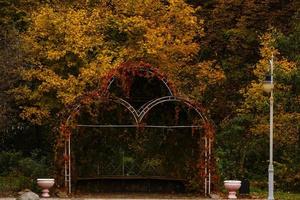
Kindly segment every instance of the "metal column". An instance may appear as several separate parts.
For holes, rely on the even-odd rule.
[[[67,187],[69,195],[72,192],[71,187],[71,140],[69,135],[68,137],[65,141],[65,149],[64,154],[65,170],[64,168],[65,176],[65,187],[66,189]]]

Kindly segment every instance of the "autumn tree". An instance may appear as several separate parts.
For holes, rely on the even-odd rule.
[[[16,128],[18,121],[18,109],[13,103],[13,97],[6,92],[15,86],[19,80],[18,74],[17,72],[19,68],[22,61],[22,53],[19,48],[20,40],[19,33],[25,30],[27,25],[27,19],[25,10],[20,8],[20,2],[16,2],[5,0],[0,2],[0,117],[0,128],[1,136],[11,131],[13,127]]]
[[[264,178],[267,163],[268,119],[268,96],[261,91],[261,83],[268,68],[271,52],[275,57],[275,136],[277,160],[278,183],[289,182],[290,186],[296,187],[298,173],[296,168],[299,164],[299,128],[296,124],[299,120],[299,95],[300,91],[299,52],[299,0],[264,0],[260,1],[248,0],[202,0],[172,0],[168,1],[154,0],[108,0],[100,1],[96,0],[60,1],[2,0],[0,8],[0,67],[1,129],[12,128],[7,122],[24,122],[28,120],[34,124],[42,125],[58,120],[55,115],[65,107],[73,103],[78,96],[99,86],[102,78],[107,72],[128,61],[142,61],[158,68],[175,84],[181,95],[195,98],[206,106],[219,131],[217,141],[220,170],[223,177],[227,176],[248,175],[252,177]],[[223,166],[240,166],[236,174],[232,174],[232,169]],[[270,26],[275,27],[278,31],[265,34]],[[36,130],[36,138],[42,131]],[[22,119],[15,117],[19,112]],[[289,174],[297,174],[292,178]]]
[[[253,73],[253,68],[260,58],[260,41],[259,36],[263,34],[271,26],[275,27],[285,34],[292,30],[292,20],[299,7],[299,2],[295,0],[284,0],[280,1],[268,0],[257,1],[251,0],[225,0],[207,0],[203,1],[187,0],[193,5],[201,7],[196,15],[205,20],[204,27],[205,34],[198,39],[202,47],[199,52],[198,57],[199,61],[210,59],[216,60],[218,64],[225,73],[226,79],[220,86],[215,87],[211,87],[206,95],[205,100],[207,107],[211,108],[212,117],[217,124],[226,118],[230,117],[234,111],[243,101],[243,96],[240,95],[239,90],[248,85],[255,76]]]
[[[25,83],[12,91],[18,104],[23,107],[21,117],[35,123],[40,124],[58,111],[64,106],[71,104],[82,93],[96,86],[103,75],[111,69],[127,61],[143,61],[159,68],[175,80],[179,87],[186,83],[179,76],[182,70],[186,71],[193,70],[200,76],[210,75],[201,84],[205,89],[205,84],[214,83],[216,77],[223,78],[221,70],[209,71],[212,61],[191,66],[189,63],[197,53],[200,47],[193,38],[203,34],[203,20],[198,20],[194,15],[196,11],[182,0],[174,0],[166,2],[156,0],[138,1],[129,2],[124,0],[115,1],[102,1],[94,4],[80,3],[74,5],[59,3],[42,6],[39,10],[31,13],[31,24],[28,30],[22,36],[22,46],[25,53],[25,59],[21,76]]]
[[[300,121],[300,115],[298,107],[294,106],[299,100],[299,95],[295,94],[293,88],[294,87],[293,78],[297,72],[297,66],[295,62],[287,60],[285,57],[281,56],[279,51],[275,47],[278,33],[274,30],[261,36],[261,46],[260,50],[261,58],[252,71],[256,78],[250,82],[248,86],[239,91],[245,99],[242,105],[236,111],[236,116],[228,120],[224,120],[222,124],[222,130],[220,136],[220,146],[229,147],[232,142],[225,142],[224,139],[234,139],[241,138],[242,142],[239,148],[235,148],[233,142],[230,150],[220,151],[220,157],[224,156],[232,160],[231,164],[239,166],[239,170],[235,176],[254,176],[260,173],[264,174],[268,166],[267,162],[268,154],[264,149],[268,149],[269,125],[269,95],[263,94],[262,85],[265,75],[269,73],[270,65],[270,60],[273,54],[275,58],[274,66],[274,79],[275,83],[274,96],[274,125],[275,169],[275,175],[279,185],[283,188],[291,187],[296,188],[297,178],[292,178],[289,174],[298,173],[296,168],[292,167],[297,165],[298,161],[297,151],[299,140],[299,129],[297,121]],[[254,161],[257,167],[251,167]],[[294,159],[286,155],[294,155]],[[230,171],[224,174],[226,177]],[[224,166],[229,163],[223,162]],[[265,152],[261,154],[256,154],[259,152]]]

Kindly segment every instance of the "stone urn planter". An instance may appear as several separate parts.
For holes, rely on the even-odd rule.
[[[41,179],[37,179],[37,183],[39,187],[40,186],[42,189],[42,195],[40,196],[45,197],[50,197],[49,193],[49,189],[53,186],[55,182],[54,179],[42,178]]]
[[[228,199],[237,199],[236,192],[241,186],[241,181],[235,180],[225,180],[224,182],[224,186],[228,191],[229,192]]]

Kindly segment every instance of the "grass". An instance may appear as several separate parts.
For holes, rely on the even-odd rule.
[[[274,196],[275,200],[300,200],[300,193],[292,193],[288,192],[276,191],[274,194]],[[251,195],[254,196],[262,198],[267,198],[268,195],[266,191],[254,191],[256,192],[251,192]]]
[[[300,193],[296,194],[298,193],[281,192],[277,192],[275,193],[275,197],[276,199],[285,200],[300,200]]]
[[[30,189],[34,191],[35,191],[37,187],[35,183],[31,178],[23,176],[0,176],[0,196],[5,196],[8,194],[13,194],[26,188]]]

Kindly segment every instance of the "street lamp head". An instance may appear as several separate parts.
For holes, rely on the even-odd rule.
[[[268,93],[269,93],[273,90],[274,86],[273,81],[271,75],[267,75],[265,81],[263,83],[263,90]]]

